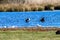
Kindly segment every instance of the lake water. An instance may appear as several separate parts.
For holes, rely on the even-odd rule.
[[[13,27],[11,26],[15,27],[13,26],[17,27],[15,26],[22,27],[28,27],[37,26],[41,26],[46,27],[47,26],[60,27],[60,11],[58,10],[56,11],[38,11],[32,12],[34,11],[28,12],[0,12],[0,28],[9,27]],[[28,18],[30,19],[29,22],[26,22],[27,17]],[[44,18],[44,22],[41,22],[41,19]]]

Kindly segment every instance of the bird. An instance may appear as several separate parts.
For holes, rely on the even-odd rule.
[[[40,19],[41,22],[45,22],[45,21],[44,17]]]
[[[30,18],[26,18],[28,19],[24,20],[28,23],[30,20]]]

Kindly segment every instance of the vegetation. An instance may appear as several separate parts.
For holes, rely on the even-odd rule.
[[[25,1],[25,0],[0,0],[0,10],[2,12],[2,11],[18,11],[19,12],[19,11],[42,11],[42,10],[54,10],[54,6],[55,6],[55,9],[60,9],[60,1],[59,0],[49,0],[48,2],[47,0],[37,0],[37,1],[33,0],[31,1],[29,0],[28,2],[27,0]],[[59,6],[58,8],[57,6]],[[52,1],[52,2],[51,1]],[[50,2],[51,2],[51,3]]]
[[[53,9],[57,10],[55,9],[60,10],[60,6],[56,5],[58,6],[51,5],[53,4],[43,5],[32,4],[28,5],[30,4],[0,4],[0,12],[14,12],[18,11],[16,12],[25,11],[37,11],[50,10],[55,10]]]
[[[16,5],[12,4],[5,4],[7,5],[3,4],[0,4],[0,11],[6,11],[10,12],[15,11],[40,11],[44,10],[43,7],[37,6],[39,5],[33,5],[32,7],[32,5],[20,4],[14,4]]]
[[[14,31],[0,31],[0,40],[60,40],[60,35],[56,35],[55,32],[56,31],[49,31],[41,32],[43,31],[39,32],[34,32],[30,31],[32,32],[27,31],[18,30]]]
[[[18,4],[17,3],[14,4],[14,3],[8,3],[6,0],[5,1],[4,0],[0,0],[0,12],[4,11],[4,12],[13,12],[13,11],[15,12],[15,11],[18,11],[19,12],[19,11],[43,11],[43,10],[54,10],[54,7],[55,7],[55,9],[60,9],[60,7],[56,7],[56,5],[58,6],[57,4],[56,5],[55,4],[49,4],[47,3],[47,4],[44,4],[44,3],[43,4],[25,4],[25,3],[18,3]],[[6,1],[7,3],[5,3]],[[4,1],[4,2],[3,1]]]
[[[54,6],[55,5],[49,4],[45,6],[45,10],[54,10]]]

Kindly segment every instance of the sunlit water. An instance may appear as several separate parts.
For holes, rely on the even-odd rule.
[[[9,28],[7,27],[14,27],[12,28],[17,27],[26,27],[39,26],[43,26],[44,27],[49,26],[60,27],[60,11],[39,11],[31,12],[33,11],[29,12],[0,12],[0,28],[5,28],[3,27],[7,28],[5,27]],[[41,18],[43,18],[43,16],[45,21],[43,22],[40,21]],[[28,17],[30,19],[28,23],[25,21]]]

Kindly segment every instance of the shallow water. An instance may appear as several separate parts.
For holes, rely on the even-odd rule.
[[[57,11],[38,11],[32,12],[34,11],[28,12],[0,12],[0,28],[9,27],[10,27],[14,26],[12,27],[16,26],[21,27],[26,26],[26,27],[39,26],[45,26],[43,27],[47,26],[51,26],[58,27],[60,26],[60,11],[59,10]],[[24,21],[28,18],[30,19],[29,22]],[[44,18],[44,22],[41,22],[40,19],[41,19]]]

